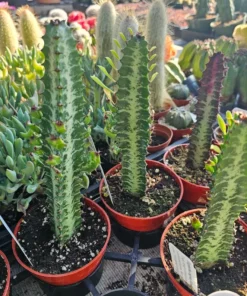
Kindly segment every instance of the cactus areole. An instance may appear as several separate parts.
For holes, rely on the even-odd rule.
[[[98,155],[93,152],[89,152],[88,138],[90,134],[90,130],[84,121],[88,114],[88,105],[83,95],[84,91],[81,74],[81,58],[76,49],[76,42],[73,38],[70,28],[63,22],[55,21],[46,27],[46,33],[44,37],[45,45],[43,51],[46,57],[45,66],[45,75],[43,80],[45,85],[45,90],[42,97],[43,102],[42,107],[43,116],[42,129],[45,171],[45,180],[44,184],[48,202],[48,209],[50,213],[53,229],[59,241],[63,243],[70,239],[76,230],[81,227],[82,222],[81,213],[81,197],[80,190],[87,187],[89,183],[87,175],[91,173],[99,164],[100,160]]]

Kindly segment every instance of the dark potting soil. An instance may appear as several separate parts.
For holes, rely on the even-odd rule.
[[[166,137],[161,136],[154,133],[151,136],[151,141],[149,145],[152,146],[156,146],[160,145],[164,143],[168,140]]]
[[[198,284],[201,295],[207,295],[219,290],[229,290],[237,293],[242,296],[246,296],[247,294],[247,236],[242,226],[237,223],[234,248],[231,252],[228,266],[220,264],[209,269],[205,270],[201,273],[197,273],[198,279]],[[199,233],[193,229],[190,222],[190,218],[195,217],[195,216],[203,222],[203,216],[194,214],[183,218],[175,223],[168,233],[165,242],[165,250],[166,262],[173,271],[168,244],[169,242],[173,244],[182,252],[187,256],[190,257],[194,254],[195,250],[200,238]],[[189,289],[180,282],[181,285],[188,290]],[[173,273],[174,277],[178,278],[178,276]]]
[[[138,198],[134,197],[127,193],[123,191],[122,187],[121,176],[121,171],[116,171],[116,174],[112,176],[107,176],[108,183],[114,202],[114,210],[123,214],[134,217],[150,217],[158,215],[164,213],[170,209],[177,201],[180,195],[180,190],[179,186],[173,178],[163,170],[159,168],[148,168],[147,171],[147,185],[146,196],[142,198]],[[109,198],[107,196],[106,201],[112,207],[111,203]]]
[[[83,214],[84,224],[83,222],[84,229],[81,228],[62,248],[59,244],[50,228],[49,217],[46,208],[40,205],[28,213],[23,221],[19,232],[18,233],[18,238],[20,241],[32,263],[35,270],[43,273],[54,274],[60,274],[72,271],[82,267],[91,261],[101,250],[105,243],[107,236],[107,227],[105,222],[98,213],[86,206]],[[30,265],[24,257],[18,248],[18,253],[24,263],[30,266]]]
[[[5,209],[4,210],[2,214],[3,218],[8,225],[11,226],[15,225],[19,220],[22,216],[24,214],[17,212],[17,211],[16,207],[18,206],[14,203],[12,203]],[[1,225],[0,227],[0,231],[1,230],[5,229],[3,225]]]
[[[4,290],[6,285],[7,275],[7,269],[5,263],[3,259],[0,254],[0,296],[3,295]]]
[[[167,159],[166,158],[167,165],[175,171],[179,176],[192,183],[202,186],[206,186],[210,187],[212,184],[212,178],[211,174],[204,169],[199,169],[195,170],[188,166],[186,162],[187,160],[187,155],[188,151],[187,147],[180,147],[178,148],[173,150],[169,155]]]

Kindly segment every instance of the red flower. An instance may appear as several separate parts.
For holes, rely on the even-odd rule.
[[[86,20],[87,24],[91,27],[89,28],[94,28],[96,24],[96,17],[89,17],[91,18],[87,18]]]
[[[74,11],[70,13],[68,17],[68,22],[70,23],[78,21],[86,19],[85,18],[85,14],[83,12],[79,11]]]
[[[81,20],[76,23],[80,24],[80,26],[84,29],[88,31],[90,30],[90,26],[89,25],[86,21],[87,20]]]

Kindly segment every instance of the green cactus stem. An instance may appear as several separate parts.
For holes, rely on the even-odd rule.
[[[19,23],[20,31],[23,44],[27,46],[30,50],[33,46],[42,49],[43,45],[42,34],[41,28],[36,18],[32,9],[27,5],[21,7],[17,10],[17,14],[20,18]]]
[[[247,202],[247,180],[247,123],[245,118],[241,123],[230,119],[228,132],[225,138],[223,146],[221,146],[221,154],[218,158],[217,168],[215,173],[214,186],[211,192],[211,197],[209,201],[209,206],[207,211],[202,234],[196,253],[196,261],[199,266],[203,268],[210,268],[219,262],[227,262],[234,239],[234,223],[238,218],[240,213],[244,210],[244,206]]]
[[[235,8],[234,1],[232,0],[217,0],[217,4],[219,16],[222,23],[226,23],[231,21],[234,20],[235,16]]]
[[[80,189],[88,187],[89,181],[87,175],[91,173],[100,163],[99,155],[93,152],[89,152],[89,143],[88,138],[90,134],[90,130],[87,124],[89,117],[87,100],[83,97],[84,91],[84,87],[82,81],[81,62],[81,58],[76,49],[76,42],[73,37],[71,29],[64,22],[52,21],[46,28],[46,33],[44,37],[44,47],[43,51],[46,57],[45,66],[46,72],[43,80],[45,85],[45,90],[42,97],[43,102],[42,107],[43,118],[42,125],[42,133],[44,154],[45,172],[45,180],[44,184],[48,202],[48,207],[54,232],[58,240],[63,244],[72,237],[76,230],[82,226],[81,209],[81,198]]]
[[[19,45],[18,40],[18,35],[15,26],[14,22],[11,17],[9,13],[6,9],[0,8],[0,56],[5,54],[6,48],[8,48],[9,49],[11,53],[13,53],[17,50]]]
[[[208,11],[208,0],[198,0],[196,4],[196,18],[199,19],[206,18]]]
[[[204,162],[209,158],[209,154],[211,142],[212,126],[216,118],[218,112],[220,95],[222,87],[222,81],[224,77],[225,73],[224,68],[224,61],[222,53],[216,53],[210,60],[203,75],[203,77],[201,81],[201,85],[198,96],[198,101],[196,111],[197,119],[197,123],[195,127],[192,132],[188,153],[187,164],[194,169],[204,168]]]
[[[164,64],[165,46],[165,40],[167,32],[167,22],[166,9],[162,0],[156,0],[152,4],[148,14],[146,38],[148,45],[149,50],[154,47],[156,48],[150,53],[150,56],[155,54],[156,55],[153,60],[149,64],[149,68],[154,63],[156,63],[156,68],[149,72],[151,77],[156,71],[158,74],[155,80],[150,83],[150,97],[151,105],[155,111],[159,111],[163,109],[164,105],[165,94],[164,90],[166,85],[166,81]]]
[[[141,37],[134,36],[126,43],[126,47],[122,51],[123,56],[121,60],[122,65],[119,71],[120,76],[117,83],[119,88],[116,94],[117,96],[117,113],[116,118],[117,122],[116,127],[118,143],[122,156],[122,175],[123,189],[132,195],[137,197],[141,197],[145,195],[146,185],[146,165],[145,160],[150,136],[149,125],[151,121],[149,110],[148,67],[148,51],[146,41]]]
[[[113,48],[114,24],[115,26],[116,17],[116,13],[115,8],[113,4],[110,0],[108,0],[102,4],[100,9],[98,13],[96,29],[96,39],[97,55],[98,59],[104,59],[104,58],[109,56],[110,52]]]

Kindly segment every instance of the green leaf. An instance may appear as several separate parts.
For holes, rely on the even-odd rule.
[[[117,69],[111,58],[107,57],[106,58],[106,59],[110,65],[114,70],[118,70]]]
[[[111,89],[106,86],[99,78],[94,75],[95,76],[91,76],[92,79],[100,86],[105,89],[106,89],[111,92],[114,93]]]
[[[226,133],[226,126],[225,122],[219,113],[217,116],[217,121],[220,128],[224,136],[225,134],[226,136],[227,131]]]
[[[112,76],[108,73],[105,67],[98,65],[98,66],[103,73],[112,81],[115,82],[115,81]]]
[[[34,184],[32,185],[28,185],[27,188],[27,192],[30,194],[34,193],[37,189],[39,185],[40,184]]]
[[[6,175],[9,180],[14,183],[17,181],[17,175],[15,171],[7,169],[6,171]]]

